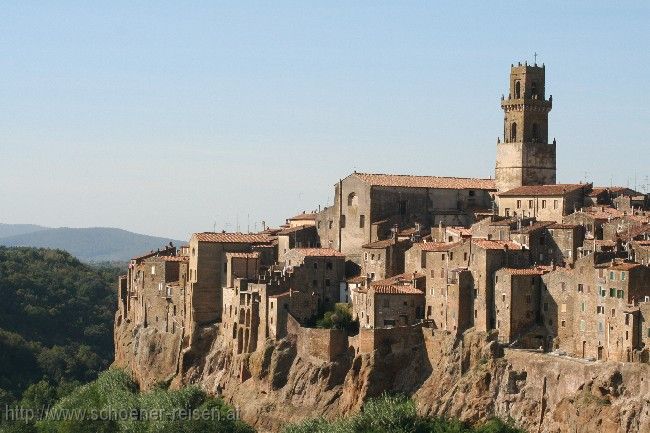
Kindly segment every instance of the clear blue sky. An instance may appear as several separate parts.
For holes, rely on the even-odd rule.
[[[647,2],[387,2],[369,1],[277,2],[64,2],[4,1],[0,13],[0,222],[69,226],[114,226],[149,234],[187,238],[190,232],[225,228],[234,231],[238,215],[241,230],[262,220],[277,226],[287,216],[331,202],[334,182],[353,171],[493,177],[496,138],[502,132],[501,94],[506,92],[510,63],[537,58],[547,66],[547,93],[554,95],[549,134],[558,140],[558,182],[591,180],[600,185],[644,183],[650,167],[650,7]]]

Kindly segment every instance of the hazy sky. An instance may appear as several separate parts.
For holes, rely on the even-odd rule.
[[[187,238],[190,232],[217,229],[255,228],[263,219],[274,226],[297,212],[331,203],[334,182],[354,171],[493,177],[496,139],[502,131],[501,93],[506,93],[510,63],[532,59],[535,51],[546,65],[547,93],[554,95],[548,135],[558,138],[558,182],[589,180],[602,184],[642,185],[650,173],[650,7],[648,2],[384,2],[379,1],[149,2],[32,2],[2,1],[0,24],[0,222],[69,226],[114,226],[148,234]]]

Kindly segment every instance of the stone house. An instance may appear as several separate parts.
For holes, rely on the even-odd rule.
[[[378,282],[365,287],[359,287],[352,290],[353,317],[358,320],[361,327],[369,329],[388,328],[412,325],[422,320],[423,316],[425,300],[423,291],[417,287],[418,283],[411,280],[398,280]]]
[[[371,281],[382,280],[399,274],[404,273],[405,259],[405,253],[411,246],[411,240],[399,240],[396,233],[395,236],[391,238],[366,244],[362,246],[362,270],[361,274],[369,277]]]
[[[309,226],[315,226],[316,222],[317,212],[312,212],[308,213],[304,212],[293,217],[287,219],[286,222],[289,228]]]
[[[227,274],[227,253],[243,253],[252,252],[255,245],[270,245],[274,239],[270,235],[264,234],[221,233],[205,232],[192,234],[189,244],[190,255],[189,262],[189,280],[188,294],[189,300],[188,311],[189,315],[188,322],[194,324],[203,325],[221,320],[223,300],[222,295],[223,288],[226,284]]]
[[[514,216],[533,217],[541,221],[553,221],[561,224],[565,216],[584,206],[584,198],[591,189],[591,184],[555,184],[553,185],[535,185],[518,187],[498,194],[498,201],[499,215],[507,217]]]
[[[518,269],[512,268],[502,268],[495,273],[495,290],[496,327],[498,331],[499,341],[506,344],[510,344],[522,339],[536,327],[540,325],[541,319],[540,310],[542,291],[544,284],[541,276],[551,271],[551,267],[538,267]],[[540,347],[536,343],[533,348]],[[544,344],[543,340],[539,343]]]
[[[345,271],[345,255],[330,248],[296,248],[289,251],[285,256],[285,271],[291,275],[291,288],[298,291],[315,293],[318,298],[318,307],[319,311],[331,309],[335,303],[340,302],[340,284],[346,284]]]
[[[281,230],[277,233],[278,251],[278,262],[282,264],[285,262],[285,256],[289,250],[296,248],[320,248],[320,242],[315,225],[298,225]]]

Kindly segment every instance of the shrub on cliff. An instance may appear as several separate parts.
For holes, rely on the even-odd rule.
[[[159,388],[143,393],[139,393],[135,384],[125,372],[115,369],[110,369],[100,375],[97,380],[78,388],[68,396],[60,400],[49,412],[49,417],[36,423],[36,432],[41,433],[132,433],[142,432],[153,433],[179,432],[188,433],[254,433],[253,429],[237,419],[239,415],[221,400],[210,397],[194,386],[172,391]]]
[[[480,426],[474,427],[468,426],[460,421],[419,416],[413,401],[403,396],[395,396],[385,395],[379,398],[371,400],[365,404],[361,412],[350,417],[330,422],[321,419],[311,420],[286,427],[282,433],[524,433],[519,430],[506,424],[499,420],[492,420]]]
[[[358,323],[353,320],[350,305],[343,303],[339,303],[335,305],[334,310],[325,312],[322,318],[318,319],[316,322],[316,326],[320,328],[331,329],[343,329],[353,333],[358,327]]]

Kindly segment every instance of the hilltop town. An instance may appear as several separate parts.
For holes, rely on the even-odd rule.
[[[507,94],[500,99],[504,114],[503,135],[496,143],[495,179],[379,174],[355,172],[334,184],[334,201],[319,211],[304,212],[287,219],[285,225],[255,233],[202,232],[193,234],[187,245],[165,247],[132,259],[127,274],[119,278],[116,323],[116,364],[130,368],[145,387],[162,380],[189,382],[210,376],[204,386],[219,394],[233,381],[240,384],[265,377],[265,353],[289,340],[295,347],[293,356],[324,366],[346,359],[347,368],[336,382],[352,386],[354,379],[343,379],[354,367],[354,360],[366,356],[376,361],[391,354],[409,355],[423,347],[432,365],[441,364],[440,347],[453,347],[473,335],[483,335],[493,355],[507,351],[554,362],[558,357],[586,365],[603,361],[650,363],[650,196],[626,187],[556,183],[556,141],[548,136],[548,117],[554,101],[545,88],[545,65],[512,64]],[[282,388],[289,379],[272,377],[268,392]],[[143,348],[136,335],[147,335],[152,348]],[[220,355],[207,359],[209,351]]]

